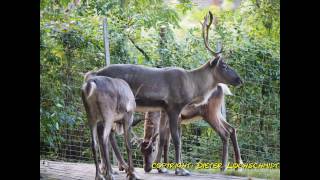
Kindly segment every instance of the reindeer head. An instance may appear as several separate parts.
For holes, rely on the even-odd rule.
[[[209,63],[210,68],[215,80],[219,83],[229,84],[235,86],[241,85],[243,83],[240,77],[236,72],[236,71],[229,67],[224,59],[221,54],[223,49],[221,45],[218,49],[220,49],[216,52],[211,49],[209,45],[208,38],[208,32],[211,25],[213,21],[213,16],[211,12],[209,10],[209,13],[205,16],[204,21],[202,24],[202,35],[204,40],[205,46],[210,52],[213,56],[213,58]]]
[[[149,141],[145,141],[141,142],[140,147],[141,152],[143,155],[144,164],[144,168],[145,172],[150,172],[152,169],[152,164],[155,159],[157,152],[157,143],[156,139],[158,135],[158,133],[157,133],[152,136],[152,137]]]

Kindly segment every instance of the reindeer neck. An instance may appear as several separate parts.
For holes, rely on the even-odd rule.
[[[211,68],[208,61],[207,63],[196,69],[189,71],[188,72],[189,76],[192,80],[193,86],[194,88],[193,97],[197,97],[206,95],[208,93],[213,90],[214,87],[216,87],[217,83],[214,79],[211,71],[213,70]]]

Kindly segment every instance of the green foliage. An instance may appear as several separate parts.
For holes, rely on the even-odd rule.
[[[83,129],[85,138],[79,141],[90,144],[90,134],[88,128],[81,126],[87,122],[80,96],[80,89],[83,79],[83,73],[105,66],[102,19],[107,16],[109,34],[111,63],[120,63],[143,64],[149,66],[174,66],[189,69],[195,68],[212,58],[205,48],[203,43],[199,21],[203,20],[204,16],[210,9],[218,20],[217,24],[210,32],[210,43],[213,48],[219,40],[223,43],[224,51],[223,55],[228,62],[241,76],[246,84],[239,88],[230,87],[235,96],[226,97],[228,110],[227,117],[228,121],[238,129],[238,138],[244,161],[275,162],[279,161],[280,142],[280,119],[279,115],[280,107],[280,83],[279,22],[279,1],[273,0],[244,0],[239,8],[235,10],[220,10],[214,7],[199,10],[189,1],[182,0],[177,6],[170,6],[159,0],[108,1],[98,0],[81,1],[78,5],[73,1],[58,0],[52,1],[41,1],[40,52],[41,89],[40,112],[40,141],[45,145],[53,148],[55,153],[71,140],[61,135],[71,130]],[[192,162],[202,160],[209,160],[218,161],[220,157],[221,143],[219,138],[213,130],[204,122],[198,122],[191,125],[183,126],[183,156],[183,160]],[[135,43],[148,54],[151,60],[147,60],[134,46],[127,37],[134,39]],[[196,24],[190,28],[182,23],[184,17],[191,17]],[[82,156],[91,158],[89,148],[82,150]],[[178,30],[184,30],[185,34],[178,36]],[[139,135],[143,134],[140,127],[136,129]],[[159,34],[162,27],[165,33]],[[135,157],[139,157],[138,153],[134,151]],[[169,155],[173,159],[173,151]]]

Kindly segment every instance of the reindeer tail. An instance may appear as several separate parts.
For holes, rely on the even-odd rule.
[[[93,81],[89,81],[85,83],[82,88],[82,92],[83,92],[87,100],[88,99],[93,95],[93,94],[97,87],[95,82]]]
[[[86,82],[96,76],[96,73],[92,71],[87,72],[84,76],[84,81]]]

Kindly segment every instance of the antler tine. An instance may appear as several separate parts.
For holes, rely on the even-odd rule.
[[[217,44],[217,53],[215,54],[220,54],[223,50],[223,44],[219,41]]]
[[[218,54],[222,52],[222,48],[219,52],[216,52],[214,51],[210,48],[208,40],[208,35],[209,29],[213,21],[213,15],[210,10],[209,13],[205,16],[204,21],[202,24],[202,35],[204,40],[205,46],[207,49],[208,50],[212,53],[213,56],[217,56]],[[209,24],[208,21],[208,17],[209,19]]]
[[[131,143],[134,143],[138,145],[139,147],[140,145],[143,140],[144,139],[140,138],[131,130],[131,133],[133,136],[131,140]]]
[[[159,133],[155,133],[152,137],[145,149],[148,149],[155,140]]]
[[[219,52],[217,53],[222,53],[223,49],[223,45],[221,43],[221,48]]]

